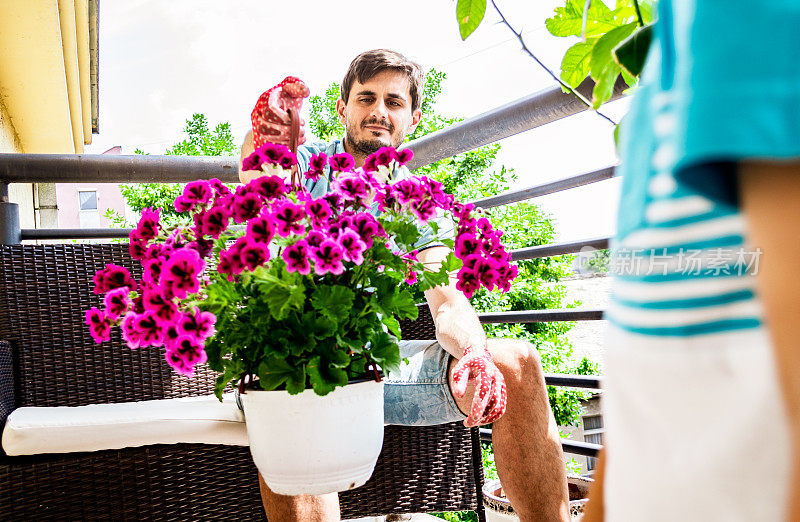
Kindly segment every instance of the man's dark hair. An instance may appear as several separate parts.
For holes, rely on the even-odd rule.
[[[378,49],[360,53],[351,63],[341,85],[341,99],[347,103],[352,86],[356,80],[362,84],[368,81],[376,75],[386,70],[394,70],[406,75],[409,81],[412,112],[420,108],[423,89],[424,75],[422,68],[416,63],[408,59],[400,53],[384,49]]]

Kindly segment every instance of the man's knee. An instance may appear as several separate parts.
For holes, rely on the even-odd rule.
[[[489,341],[488,348],[496,365],[504,376],[507,386],[528,385],[540,386],[543,381],[543,373],[539,353],[532,344],[524,340],[506,339],[494,339]]]

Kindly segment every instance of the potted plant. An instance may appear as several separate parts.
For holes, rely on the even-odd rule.
[[[422,290],[447,283],[451,272],[458,271],[458,287],[469,296],[480,287],[507,289],[518,271],[500,242],[501,234],[471,205],[457,203],[437,182],[425,177],[395,176],[412,152],[384,148],[369,157],[361,169],[348,154],[312,156],[306,178],[319,179],[330,165],[330,192],[314,198],[301,183],[295,155],[283,146],[266,143],[244,160],[244,168],[257,176],[232,191],[217,179],[189,182],[173,205],[186,218],[171,227],[160,223],[158,210],[146,209],[130,237],[130,254],[143,264],[143,279],[136,282],[125,268],[111,264],[96,273],[94,293],[103,295],[103,308],[94,307],[86,312],[86,322],[96,343],[109,340],[113,326],[121,326],[122,337],[130,348],[163,347],[166,362],[180,374],[192,375],[196,365],[206,363],[219,374],[214,391],[219,398],[231,382],[240,393],[254,460],[270,488],[281,494],[320,494],[360,486],[370,477],[382,445],[383,420],[381,372],[399,367],[400,319],[415,319],[417,310],[407,284],[418,282]],[[436,272],[425,268],[416,258],[424,227],[431,227],[433,240],[453,250]],[[456,222],[454,237],[438,225],[443,216]]]

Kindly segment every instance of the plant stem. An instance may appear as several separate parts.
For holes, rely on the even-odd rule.
[[[644,24],[639,5],[638,0],[633,0],[634,7],[636,12],[638,25],[643,28],[645,24]]]
[[[566,90],[575,96],[588,108],[592,110],[612,124],[617,125],[615,121],[599,111],[593,108],[591,103],[582,95],[576,90],[567,84],[562,80],[537,57],[530,50],[527,46],[522,36],[522,33],[515,30],[497,6],[494,0],[491,0],[494,8],[500,16],[502,23],[508,27],[515,35],[522,45],[522,49],[556,81]]]

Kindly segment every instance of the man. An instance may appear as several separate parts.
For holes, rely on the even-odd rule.
[[[401,342],[401,355],[410,359],[399,372],[388,377],[385,389],[385,417],[387,423],[425,425],[445,423],[463,419],[466,425],[479,425],[490,421],[487,411],[482,411],[480,398],[474,396],[474,380],[472,374],[465,391],[454,385],[453,373],[471,360],[479,359],[489,378],[506,385],[508,402],[505,414],[493,423],[493,440],[496,464],[506,494],[522,521],[553,521],[569,519],[566,483],[559,434],[550,409],[538,353],[529,343],[513,340],[487,339],[476,313],[465,296],[451,282],[450,286],[430,289],[425,294],[436,325],[436,342]],[[421,120],[422,68],[397,53],[385,50],[364,52],[353,60],[342,83],[341,99],[337,101],[337,113],[346,130],[344,139],[328,144],[301,145],[297,153],[301,170],[307,170],[310,155],[322,151],[329,155],[346,152],[353,156],[357,166],[362,166],[367,156],[383,146],[398,147],[406,134],[413,131]],[[270,520],[326,521],[339,519],[338,495],[286,497],[274,494],[261,480],[261,490],[267,515]],[[280,119],[273,113],[266,117],[254,114],[254,127],[273,141],[286,142],[289,132],[285,112]],[[418,259],[436,271],[449,250],[437,246],[420,251]],[[242,146],[242,159],[255,150],[252,130]],[[327,183],[323,177],[308,188],[314,193],[327,190]],[[253,174],[240,172],[240,177],[244,182]]]

